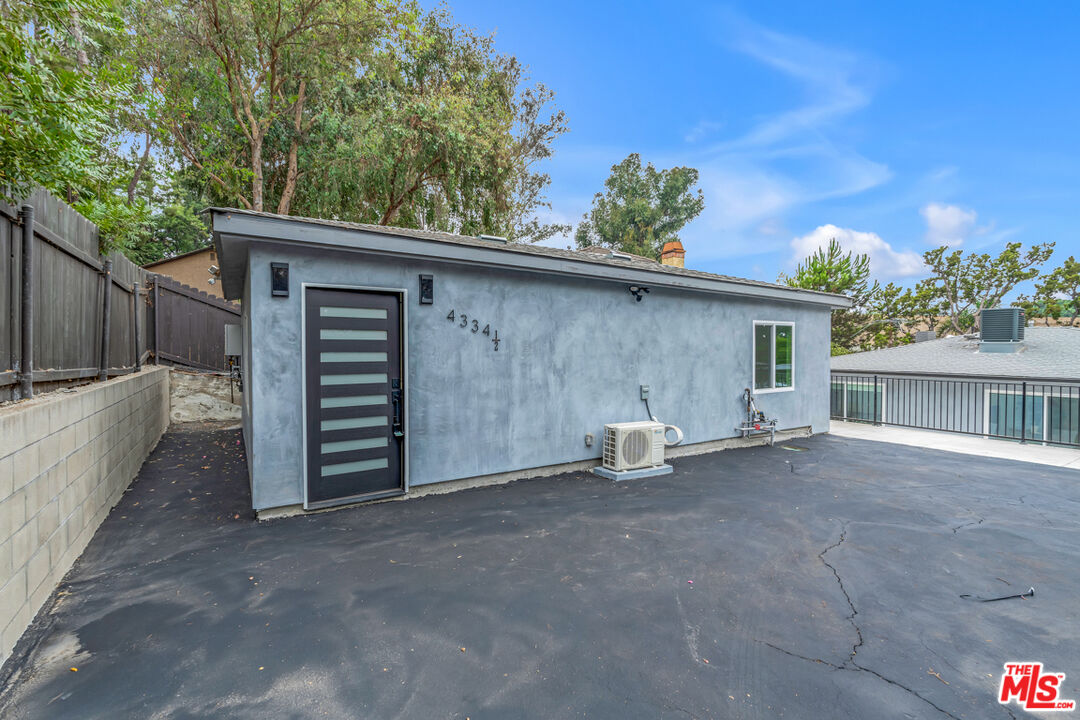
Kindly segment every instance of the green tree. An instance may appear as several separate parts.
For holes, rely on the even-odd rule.
[[[527,86],[523,68],[514,57],[496,53],[493,40],[455,24],[444,9],[425,14],[414,29],[407,29],[378,49],[362,76],[341,78],[336,86],[323,93],[326,102],[311,129],[302,164],[319,169],[296,194],[295,209],[300,214],[459,232],[465,234],[492,233],[518,240],[536,241],[566,229],[536,221],[535,211],[547,204],[543,196],[550,178],[535,170],[536,163],[550,156],[552,142],[567,129],[563,113],[549,108],[554,95],[542,85]]]
[[[38,185],[64,196],[83,187],[87,179],[98,173],[96,152],[112,111],[121,101],[127,88],[124,69],[93,62],[94,52],[100,39],[120,32],[121,20],[110,0],[23,0],[0,4],[0,186],[0,193],[10,203],[28,195]]]
[[[1051,313],[1055,320],[1064,315],[1069,315],[1069,326],[1075,326],[1078,321],[1078,311],[1080,311],[1080,264],[1073,255],[1064,260],[1062,265],[1045,275],[1042,283],[1036,285],[1036,298],[1045,305],[1051,306],[1056,314]]]
[[[633,153],[611,169],[611,174],[605,182],[606,191],[595,195],[592,209],[584,216],[575,233],[576,244],[580,248],[597,245],[657,259],[665,242],[678,240],[678,232],[704,209],[704,194],[700,189],[693,191],[698,179],[698,170],[686,166],[657,171],[651,162],[643,168],[639,154]]]
[[[167,0],[139,4],[134,19],[138,36],[132,51],[140,67],[149,77],[153,95],[148,104],[155,120],[184,161],[200,172],[225,202],[259,211],[274,210],[287,215],[300,175],[299,158],[323,88],[341,77],[364,71],[376,38],[397,18],[396,7],[373,0]]]
[[[874,334],[867,341],[868,349],[891,347],[912,342],[916,331],[927,329],[934,330],[940,313],[940,301],[937,297],[933,281],[929,279],[922,279],[912,288],[903,288],[892,283],[882,286],[871,303],[871,313],[881,321],[874,330]]]
[[[845,253],[836,239],[831,239],[827,247],[818,249],[799,264],[792,275],[780,274],[777,282],[796,288],[846,295],[853,302],[850,308],[834,310],[831,317],[833,355],[865,349],[868,332],[889,322],[873,311],[882,291],[879,283],[870,280],[870,267],[868,255],[851,252]],[[899,290],[894,286],[889,286],[891,292]]]
[[[1026,252],[1021,252],[1021,243],[1008,243],[1003,251],[995,257],[985,253],[972,253],[965,256],[962,250],[950,251],[944,246],[924,253],[924,260],[931,273],[933,291],[946,318],[944,327],[958,334],[977,329],[980,310],[997,306],[1007,294],[1019,284],[1039,276],[1039,267],[1052,255],[1054,242],[1031,246]]]

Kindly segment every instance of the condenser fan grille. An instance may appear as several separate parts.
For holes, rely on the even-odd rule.
[[[626,434],[623,439],[621,450],[622,459],[625,464],[633,466],[639,464],[644,460],[650,449],[650,434],[643,430],[634,430]]]

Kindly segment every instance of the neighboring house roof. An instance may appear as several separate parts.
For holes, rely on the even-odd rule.
[[[208,253],[214,251],[215,249],[212,245],[174,256],[149,263],[142,266],[145,270],[160,265],[201,253]]]
[[[1080,328],[1054,327],[1026,327],[1024,340],[1013,353],[979,352],[980,343],[976,337],[954,337],[916,343],[893,348],[836,356],[831,359],[831,370],[838,372],[964,376],[1063,381],[1080,381]]]
[[[233,244],[263,239],[315,247],[359,250],[375,253],[429,257],[453,262],[512,267],[519,269],[633,282],[649,285],[762,297],[836,307],[850,307],[850,300],[846,296],[792,288],[787,286],[664,265],[649,259],[620,258],[618,253],[581,252],[525,243],[512,243],[440,232],[288,216],[225,208],[209,208],[226,297],[232,299],[240,296],[245,263],[232,248]],[[383,241],[372,242],[371,235],[383,236]],[[410,242],[393,242],[399,238]]]

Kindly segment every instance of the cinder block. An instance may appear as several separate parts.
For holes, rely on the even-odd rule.
[[[26,508],[25,491],[21,490],[0,502],[0,541],[6,540],[26,523]],[[0,576],[1,581],[4,576]]]
[[[29,625],[33,616],[30,610],[28,602],[24,602],[18,609],[13,617],[0,634],[0,662],[8,657],[18,641]]]
[[[80,449],[86,445],[89,440],[90,434],[90,422],[84,415],[75,423],[76,437],[76,447]]]
[[[36,444],[39,450],[38,471],[40,473],[52,467],[63,458],[60,455],[60,439],[58,434],[50,434]]]
[[[17,490],[34,480],[38,476],[39,464],[39,449],[36,443],[25,447],[13,456],[13,489]]]
[[[31,557],[27,564],[27,587],[32,589],[37,587],[46,579],[50,576],[51,565],[49,551],[47,547],[42,547]]]
[[[39,477],[25,487],[24,489],[26,500],[26,512],[28,520],[32,520],[37,514],[48,502],[51,499],[49,487],[49,476],[46,474]]]
[[[54,499],[41,510],[36,517],[36,521],[38,525],[38,532],[39,544],[45,544],[57,529],[60,523],[59,506],[59,499]]]
[[[60,449],[60,454],[65,458],[73,453],[77,447],[76,433],[77,434],[76,424],[73,423],[66,426],[59,431]]]
[[[35,588],[31,589],[28,600],[28,605],[33,616],[42,608],[55,588],[55,584],[50,577],[46,577]]]
[[[66,425],[66,416],[64,402],[58,399],[51,399],[47,405],[47,414],[49,419],[48,431],[49,435],[55,433]]]
[[[14,490],[14,456],[10,456],[0,458],[0,501],[10,496]]]
[[[42,404],[28,406],[23,411],[23,421],[26,432],[26,443],[34,443],[48,435],[49,421],[49,408],[48,404]]]
[[[12,535],[12,561],[13,567],[18,568],[24,565],[37,550],[39,546],[37,532],[37,524],[32,518]]]
[[[5,542],[0,542],[0,579],[5,579],[10,577],[13,570],[12,557],[12,544],[9,539]]]
[[[7,626],[15,616],[20,607],[27,601],[26,570],[20,567],[0,589],[0,624]]]
[[[25,445],[25,426],[22,415],[22,411],[16,407],[8,409],[0,410],[0,458],[9,456]]]
[[[69,484],[61,492],[58,498],[60,519],[63,524],[78,504],[78,500],[75,487]]]

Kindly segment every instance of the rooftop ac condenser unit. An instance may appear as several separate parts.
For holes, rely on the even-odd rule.
[[[642,421],[636,422],[609,424],[604,426],[603,458],[603,468],[618,472],[628,470],[660,466],[664,464],[665,432],[665,424],[657,422]]]

